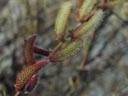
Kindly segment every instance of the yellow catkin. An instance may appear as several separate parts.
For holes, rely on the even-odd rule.
[[[64,60],[72,56],[78,52],[82,46],[82,40],[74,40],[76,41],[67,42],[69,43],[64,43],[61,45],[60,46],[57,50],[50,54],[49,58],[51,62],[59,62]]]
[[[74,31],[73,36],[75,38],[80,38],[84,36],[87,32],[91,32],[95,31],[95,30],[99,25],[104,15],[104,13],[102,9],[98,9],[100,10],[97,10],[93,16],[91,17],[89,21],[84,23],[81,25]]]
[[[113,9],[122,7],[123,4],[125,0],[108,0],[108,5],[110,9]]]
[[[66,25],[67,23],[68,18],[72,8],[72,3],[70,1],[66,1],[68,2],[63,3],[58,13],[55,24],[55,31],[57,39],[59,40],[63,38],[64,38]]]
[[[84,19],[92,10],[97,2],[97,0],[84,0],[84,1],[81,7],[80,8],[79,13],[79,17],[80,19]]]

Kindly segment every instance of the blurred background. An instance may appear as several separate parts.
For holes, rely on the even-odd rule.
[[[102,22],[101,26],[97,29],[95,33],[84,38],[84,46],[79,53],[65,61],[61,63],[56,63],[48,65],[44,69],[39,72],[40,78],[36,87],[34,91],[27,96],[128,96],[128,10],[128,0],[119,0],[123,2],[117,6],[111,8],[111,9],[107,10]],[[68,0],[0,0],[0,96],[14,96],[15,92],[16,92],[14,87],[15,81],[17,75],[23,67],[27,66],[25,63],[23,55],[23,47],[24,39],[32,35],[30,34],[37,33],[38,37],[36,40],[36,45],[46,49],[51,50],[58,44],[55,37],[54,28],[55,19],[59,8],[62,3]],[[73,3],[73,11],[69,19],[68,28],[69,30],[73,28],[78,24],[75,17],[78,10],[77,5],[78,0],[71,0]],[[35,54],[36,60],[41,60],[47,57],[36,55]]]

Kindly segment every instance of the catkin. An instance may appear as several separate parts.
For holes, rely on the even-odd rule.
[[[73,38],[80,38],[84,36],[87,32],[91,32],[95,31],[95,30],[99,25],[104,15],[104,14],[103,10],[99,9],[100,10],[97,10],[93,16],[92,16],[90,20],[89,18],[89,21],[84,23],[77,28],[73,33]]]
[[[72,3],[68,1],[64,3],[63,3],[58,13],[55,24],[55,33],[58,40],[62,40],[60,39],[64,38],[66,25],[67,23],[70,12],[71,12],[72,4]]]
[[[84,0],[84,1],[81,7],[80,8],[79,13],[79,17],[80,19],[84,19],[92,10],[97,2],[97,0]]]
[[[54,52],[50,54],[49,58],[51,62],[59,62],[64,60],[72,56],[78,52],[82,46],[82,40],[74,40],[76,41],[72,41],[70,42],[65,44],[64,42],[59,48],[58,46],[58,50],[57,48],[55,52],[54,50]]]
[[[25,41],[24,48],[24,54],[25,60],[27,64],[31,65],[35,63],[35,60],[33,52],[33,48],[34,42],[36,38],[36,35],[33,35]]]

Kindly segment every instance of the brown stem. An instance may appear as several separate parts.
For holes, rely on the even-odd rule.
[[[90,13],[90,14],[85,17],[84,20],[79,21],[82,23],[83,23],[87,22],[94,14],[96,11],[96,9],[93,9]]]
[[[90,36],[91,41],[89,43],[88,48],[84,51],[86,51],[84,55],[83,60],[81,64],[81,68],[85,68],[84,67],[88,61],[89,54],[92,47],[92,46],[94,39],[94,38],[96,34],[95,35],[96,31],[94,31]]]
[[[47,50],[34,45],[33,50],[34,48],[34,53],[40,54],[41,55],[48,56],[50,53],[51,52]]]
[[[15,95],[13,96],[19,96],[20,94],[21,93],[17,91]]]

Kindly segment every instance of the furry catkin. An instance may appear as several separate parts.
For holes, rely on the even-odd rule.
[[[102,19],[104,15],[104,13],[102,9],[98,9],[100,10],[97,10],[93,16],[87,21],[89,22],[86,22],[81,25],[74,31],[72,35],[73,35],[73,38],[80,38],[84,36],[87,32],[91,32],[95,31],[95,30],[99,25],[102,20]]]
[[[72,5],[72,3],[68,1],[64,3],[63,3],[58,13],[55,24],[55,33],[57,38],[55,39],[60,40],[63,38],[64,38],[65,34],[65,31],[67,30],[65,30],[69,15],[71,11]]]
[[[59,46],[55,51],[52,51],[54,52],[50,54],[49,58],[51,62],[60,62],[72,56],[78,52],[82,46],[82,40],[74,40],[76,41],[72,41],[68,43],[64,43]]]

